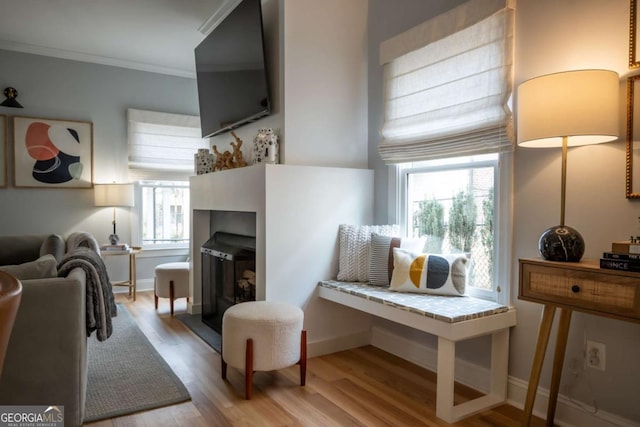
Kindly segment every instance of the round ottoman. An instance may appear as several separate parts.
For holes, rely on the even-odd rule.
[[[245,398],[250,400],[252,392],[252,379],[254,371],[271,371],[298,364],[300,365],[300,385],[305,386],[306,370],[306,333],[303,329],[304,313],[299,307],[281,302],[256,301],[236,304],[225,311],[222,322],[222,345],[221,370],[222,378],[226,379],[227,364],[245,372]]]
[[[158,307],[158,297],[170,298],[170,310],[172,316],[174,313],[174,299],[186,297],[189,303],[189,276],[190,262],[173,262],[161,264],[155,267],[154,293],[155,305],[156,310]]]

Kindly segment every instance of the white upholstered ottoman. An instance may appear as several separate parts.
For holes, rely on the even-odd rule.
[[[222,345],[221,370],[222,378],[226,379],[227,365],[245,371],[245,399],[251,399],[253,372],[258,371],[268,371],[280,369],[296,364],[300,364],[300,384],[304,387],[306,379],[306,333],[303,329],[304,313],[299,307],[281,302],[258,301],[236,304],[224,312],[222,324]]]
[[[186,297],[189,303],[189,262],[173,262],[157,265],[155,268],[154,293],[155,305],[156,310],[158,307],[158,297],[170,298],[170,311],[172,316],[174,313],[174,299]]]

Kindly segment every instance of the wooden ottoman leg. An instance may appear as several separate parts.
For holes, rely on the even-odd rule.
[[[246,345],[245,366],[245,396],[246,400],[250,400],[252,396],[252,390],[253,368],[253,343],[252,339],[247,339]]]
[[[298,362],[300,366],[300,385],[305,387],[306,381],[306,375],[307,353],[307,331],[302,329],[301,336],[300,361]]]
[[[227,376],[227,363],[226,363],[221,354],[221,376],[223,380],[226,380]]]
[[[174,313],[174,298],[175,294],[174,287],[174,282],[172,279],[170,282],[170,312],[172,317]]]

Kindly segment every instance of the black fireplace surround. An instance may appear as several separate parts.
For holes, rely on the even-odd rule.
[[[217,232],[201,247],[202,283],[202,321],[217,332],[222,334],[222,316],[227,309],[235,304],[247,301],[255,301],[255,263],[256,237],[221,232]]]

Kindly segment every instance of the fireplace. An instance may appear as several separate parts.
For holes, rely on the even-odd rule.
[[[256,237],[222,232],[217,232],[201,247],[202,307],[202,321],[217,332],[222,333],[222,316],[227,309],[235,304],[256,299],[255,286]]]

